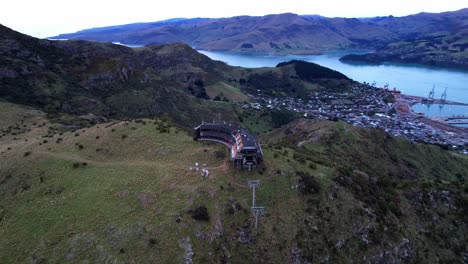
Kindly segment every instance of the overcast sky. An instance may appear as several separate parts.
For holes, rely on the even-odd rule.
[[[0,15],[0,23],[20,32],[41,38],[57,35],[61,33],[69,33],[88,28],[142,22],[149,22],[178,17],[192,18],[197,17],[208,17],[213,18],[243,15],[250,15],[257,16],[290,12],[298,14],[317,14],[329,17],[364,17],[394,15],[401,16],[423,12],[436,12],[453,11],[468,7],[468,0],[328,0],[233,0],[229,1],[221,0],[168,0],[164,1],[148,0],[133,0],[127,1],[113,0],[6,0],[1,4]]]

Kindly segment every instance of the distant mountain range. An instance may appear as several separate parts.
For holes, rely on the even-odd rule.
[[[83,30],[78,32],[51,37],[58,39],[73,39],[118,42],[129,44],[160,44],[174,42],[183,42],[197,49],[223,51],[246,52],[262,52],[278,54],[313,54],[333,49],[353,48],[374,50],[380,53],[396,55],[386,57],[392,61],[411,62],[452,67],[466,67],[468,42],[468,8],[453,12],[435,13],[422,13],[402,17],[344,18],[329,18],[316,15],[302,16],[289,13],[259,17],[243,16],[214,19],[203,18],[185,19],[181,18],[150,23],[141,23]],[[417,57],[405,61],[408,53],[418,53]],[[386,60],[380,57],[379,62]],[[360,61],[366,61],[364,56]]]
[[[342,61],[376,63],[381,63],[387,61],[422,64],[446,67],[468,69],[468,8],[453,12],[435,13],[422,13],[401,17],[345,18],[329,18],[316,15],[307,15],[301,16],[289,13],[259,17],[243,16],[217,19],[201,18],[186,19],[179,18],[149,23],[140,23],[83,30],[79,32],[52,37],[52,39],[74,39],[146,45],[179,42],[185,43],[197,49],[205,50],[243,52],[261,52],[277,54],[315,54],[334,49],[366,49],[375,51],[375,53],[361,56],[348,56]]]

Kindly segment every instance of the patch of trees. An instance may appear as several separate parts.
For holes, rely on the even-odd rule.
[[[223,95],[222,94],[220,95],[215,96],[213,100],[216,101],[222,101],[229,102],[229,99]]]
[[[272,123],[274,128],[278,128],[295,120],[297,117],[295,113],[291,111],[287,110],[272,110],[271,113],[271,117]]]
[[[304,98],[307,94],[307,89],[296,80],[280,75],[272,71],[268,71],[268,72],[252,74],[246,82],[243,88],[250,93],[257,93],[257,90],[261,90],[264,94],[272,96],[276,96],[285,95],[295,97]]]
[[[383,60],[379,55],[375,54],[364,54],[360,55],[356,54],[350,54],[342,57],[339,60],[343,62],[364,62],[368,64],[379,65],[381,64]]]
[[[190,93],[198,98],[209,100],[210,98],[208,95],[204,86],[204,84],[203,80],[199,79],[195,81],[194,80],[193,85],[189,85],[187,88]]]
[[[343,79],[348,80],[349,78],[343,74],[337,71],[321,66],[317,64],[299,60],[292,60],[288,62],[279,63],[276,67],[281,67],[293,64],[297,75],[304,80],[312,81],[315,79],[325,78],[326,79]]]
[[[321,188],[320,189],[320,184],[316,177],[305,172],[298,171],[296,174],[299,177],[298,182],[298,187],[302,194],[305,195],[309,195],[319,193]]]
[[[281,87],[285,87],[290,86],[290,84],[287,79],[283,79],[272,71],[267,71],[269,72],[261,73],[256,73],[251,75],[248,80],[247,83],[257,89],[264,90],[271,90],[272,88]]]
[[[210,98],[207,93],[205,88],[203,86],[196,95],[197,98],[201,98],[204,99],[209,100]]]

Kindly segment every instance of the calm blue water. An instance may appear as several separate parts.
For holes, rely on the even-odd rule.
[[[430,117],[436,117],[440,116],[444,117],[455,116],[459,115],[468,116],[468,106],[456,105],[451,105],[429,104],[417,104],[412,107],[412,109],[416,112],[421,112]]]
[[[388,84],[390,88],[396,88],[406,94],[421,96],[427,96],[435,84],[435,98],[439,98],[447,87],[447,100],[463,102],[468,104],[468,71],[454,70],[435,68],[417,65],[386,64],[382,65],[350,64],[339,61],[339,57],[352,53],[364,53],[364,51],[341,50],[329,52],[321,55],[289,55],[283,56],[259,54],[258,53],[246,54],[241,54],[226,52],[198,51],[213,59],[223,61],[233,66],[240,66],[252,68],[259,67],[273,67],[282,62],[297,59],[313,62],[338,71],[357,81],[371,83],[375,82],[376,86],[381,87]]]

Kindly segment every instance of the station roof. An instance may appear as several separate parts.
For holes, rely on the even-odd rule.
[[[242,143],[244,148],[250,148],[254,149],[257,148],[257,142],[254,136],[251,134],[245,129],[235,124],[231,124],[226,122],[222,122],[218,121],[219,122],[205,122],[203,123],[199,126],[194,129],[196,129],[200,128],[201,129],[219,129],[224,131],[228,131],[232,134],[240,134],[241,136]]]

